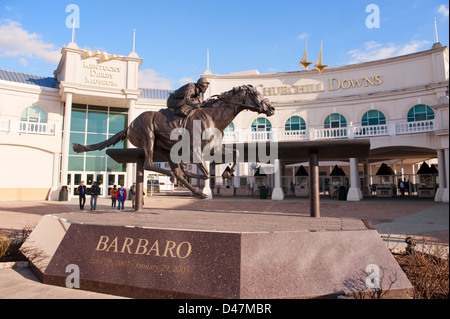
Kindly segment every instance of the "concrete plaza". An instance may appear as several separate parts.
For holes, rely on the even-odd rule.
[[[214,223],[217,230],[225,229],[225,225],[233,225],[234,228],[258,231],[261,224],[266,230],[273,231],[295,229],[296,221],[309,216],[309,202],[307,198],[288,198],[282,201],[263,200],[255,198],[217,198],[207,201],[190,197],[157,196],[145,198],[145,204],[142,212],[137,213],[132,209],[130,200],[126,202],[124,211],[119,211],[112,207],[109,199],[99,199],[96,210],[91,212],[88,200],[83,211],[79,209],[77,197],[69,202],[2,202],[0,206],[0,230],[12,230],[20,232],[24,229],[34,227],[44,215],[55,214],[77,222],[93,222],[106,225],[117,222],[127,225],[144,224],[151,227],[169,228],[173,227],[181,229],[195,227],[199,229],[211,227]],[[409,198],[365,199],[359,202],[350,202],[327,198],[321,198],[321,215],[324,219],[331,217],[345,220],[360,219],[370,222],[378,231],[390,249],[404,249],[404,237],[414,235],[418,240],[425,236],[427,241],[448,247],[449,239],[449,203],[438,203],[428,199]],[[46,299],[62,298],[66,299],[123,298],[84,291],[44,285],[39,282],[27,267],[12,267],[4,263],[0,270],[0,298],[27,299],[41,298]],[[258,218],[258,225],[252,222]]]

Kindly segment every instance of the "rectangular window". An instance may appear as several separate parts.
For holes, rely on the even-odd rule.
[[[74,177],[74,185],[80,185],[82,180],[81,178],[81,174],[75,174]]]
[[[106,112],[94,111],[92,111],[89,107],[88,118],[88,123],[87,132],[94,133],[99,133],[106,134],[107,132],[107,125],[108,117]]]
[[[118,163],[109,157],[107,157],[107,171],[110,172],[125,172],[126,170],[126,164],[122,164]]]
[[[97,144],[103,142],[108,139],[107,135],[105,134],[92,134],[88,133],[87,136],[86,144],[89,145]],[[102,149],[104,150],[94,151],[89,152],[85,155],[90,156],[106,156],[106,149]]]
[[[85,144],[85,134],[83,133],[76,133],[72,132],[70,135],[70,138],[69,145],[73,145],[71,144],[76,143],[83,145]],[[69,147],[69,155],[80,155],[74,151],[72,147]],[[81,155],[83,156],[82,153]]]
[[[127,116],[123,114],[111,113],[110,112],[109,119],[109,133],[113,135],[123,130],[127,127]]]
[[[115,183],[115,175],[109,175],[108,178],[108,185],[114,185]]]
[[[87,111],[83,110],[74,109],[73,111],[72,109],[71,124],[71,132],[80,132],[84,133],[85,132],[86,118],[86,112]]]
[[[120,185],[124,185],[125,177],[125,175],[119,175],[118,178],[118,184]]]
[[[102,156],[98,156],[92,157],[90,156],[86,156],[86,171],[93,171],[98,172],[105,171],[105,161],[106,157]]]
[[[84,167],[84,156],[69,156],[68,170],[71,171],[83,171]]]
[[[103,142],[117,133],[127,128],[128,124],[128,109],[124,108],[115,108],[91,105],[73,104],[72,109],[71,123],[70,144],[75,143],[83,145],[91,145]],[[69,171],[108,172],[126,172],[126,165],[117,163],[106,155],[106,149],[98,151],[87,152],[81,154],[75,153],[71,147],[69,153]],[[126,140],[116,144],[113,148],[122,149],[127,147]],[[98,175],[103,179],[103,174]]]

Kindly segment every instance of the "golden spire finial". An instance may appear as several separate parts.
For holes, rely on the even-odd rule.
[[[323,41],[321,43],[321,47],[319,57],[317,61],[315,66],[313,67],[316,68],[320,73],[329,65],[323,65],[322,53],[322,49]]]
[[[299,64],[302,65],[307,71],[308,66],[314,63],[310,62],[308,62],[307,55],[307,41],[306,39],[305,50],[303,58]]]

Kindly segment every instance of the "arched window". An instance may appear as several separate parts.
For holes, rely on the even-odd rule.
[[[329,115],[325,120],[324,124],[324,128],[342,128],[347,127],[347,122],[345,118],[345,117],[340,114],[336,113]]]
[[[43,134],[47,134],[48,129],[46,124],[47,122],[47,116],[45,112],[37,106],[32,106],[25,109],[22,113],[20,119],[20,132],[22,133]]]
[[[251,127],[252,133],[252,139],[255,140],[270,140],[271,138],[271,134],[272,126],[270,121],[264,118],[258,118],[253,122]]]
[[[372,110],[368,112],[363,115],[362,120],[362,126],[382,125],[386,124],[386,119],[385,115],[381,112],[377,110]]]
[[[21,120],[22,122],[41,123],[47,123],[47,116],[45,112],[41,109],[40,108],[35,106],[32,106],[27,108],[22,112],[21,116]]]
[[[286,121],[285,126],[285,131],[295,131],[306,130],[306,123],[304,119],[298,116],[293,116]]]
[[[413,107],[408,113],[408,114],[407,118],[408,122],[412,122],[423,121],[432,120],[436,117],[432,108],[426,105],[422,104]]]
[[[253,133],[254,132],[269,132],[272,130],[272,126],[270,121],[264,118],[258,118],[253,122],[251,128]]]
[[[235,131],[235,128],[233,123],[230,123],[227,127],[226,129],[225,127],[224,133],[231,133]]]

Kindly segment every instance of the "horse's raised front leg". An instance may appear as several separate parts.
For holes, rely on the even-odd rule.
[[[192,178],[200,179],[205,180],[209,178],[210,178],[209,174],[208,176],[196,174],[193,173],[188,171],[187,168],[186,164],[182,163],[180,163],[180,168],[185,176]],[[199,166],[199,164],[195,164],[198,166]],[[201,169],[200,166],[199,168]]]
[[[210,171],[209,167],[207,167],[206,163],[202,157],[201,159],[201,163],[198,163],[196,164],[199,169],[200,169],[203,174],[204,175],[202,179],[206,179],[205,180],[210,178]]]
[[[180,164],[176,164],[172,162],[169,162],[169,164],[175,177],[185,185],[194,195],[199,197],[203,199],[205,199],[208,197],[204,193],[199,190],[195,188],[188,182],[186,180],[182,174],[183,170],[180,166]]]

